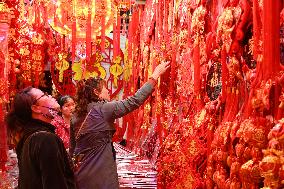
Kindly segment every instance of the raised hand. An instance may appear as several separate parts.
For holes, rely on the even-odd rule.
[[[151,77],[156,80],[170,67],[170,62],[168,61],[164,62],[163,62],[157,66],[153,72],[153,73]]]

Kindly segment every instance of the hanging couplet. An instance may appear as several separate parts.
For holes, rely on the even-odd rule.
[[[45,57],[44,48],[44,40],[43,33],[38,31],[36,31],[36,33],[32,36],[31,41],[31,55],[30,53],[31,61],[31,72],[32,70],[31,77],[32,77],[34,86],[37,87],[39,86],[39,80],[40,76],[43,72],[44,68],[44,61]]]
[[[221,92],[222,87],[221,76],[221,63],[219,62],[214,62],[211,66],[208,73],[207,77],[206,86],[206,91],[208,96],[211,101],[213,101],[217,99]]]

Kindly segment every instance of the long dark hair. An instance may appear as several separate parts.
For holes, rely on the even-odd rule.
[[[97,77],[95,78],[90,78],[86,80],[82,80],[77,83],[77,90],[75,98],[76,104],[76,113],[79,115],[83,115],[87,114],[87,105],[92,102],[96,102],[100,101],[100,100],[99,96],[94,93],[94,90],[96,90],[99,94],[102,90],[103,86],[106,86],[106,81],[101,78]]]
[[[7,128],[8,134],[9,136],[13,135],[17,132],[21,132],[25,127],[26,123],[30,121],[32,118],[32,111],[31,107],[35,101],[34,97],[30,94],[32,87],[27,87],[16,94],[12,103],[12,105],[11,109],[5,118],[8,127]]]

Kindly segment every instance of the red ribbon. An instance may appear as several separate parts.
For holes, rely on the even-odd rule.
[[[0,135],[0,170],[1,168],[4,172],[6,169],[5,164],[7,160],[7,151],[8,147],[7,149],[6,136],[7,138],[6,133],[6,127],[2,119],[4,115],[3,112],[4,111],[0,107],[0,119],[1,117],[0,124],[0,132],[1,130]],[[2,105],[0,102],[1,107],[2,107]]]
[[[100,27],[102,27],[101,32],[101,52],[104,52],[105,50],[105,17],[103,14],[101,17],[102,20],[101,21],[102,26]]]
[[[200,49],[199,45],[197,45],[194,47],[193,54],[194,70],[194,91],[196,95],[199,95],[200,93],[201,84],[200,79]]]
[[[91,9],[90,0],[88,0],[88,13],[87,20],[86,35],[86,64],[88,65],[90,62],[91,53],[92,49],[90,48],[92,48],[91,43],[92,40],[91,35],[92,31],[91,30],[91,18],[92,14]]]
[[[117,25],[116,21],[114,21],[113,26],[113,57],[114,59],[117,55],[117,50],[116,52],[117,44]]]
[[[117,42],[116,43],[116,47],[115,52],[116,50],[116,55],[120,54],[119,53],[120,47],[120,34],[121,22],[120,11],[118,11],[117,18],[117,23],[116,34],[116,38]]]
[[[77,41],[76,36],[76,19],[75,14],[73,11],[74,16],[73,14],[72,29],[72,63],[74,63],[76,55],[76,39]]]
[[[54,11],[54,16],[53,14],[54,19],[53,17],[54,22],[54,26],[55,28],[58,24],[58,19],[56,13],[56,11]],[[56,10],[56,5],[54,5],[54,10]]]
[[[35,20],[34,27],[35,29],[39,27],[37,26],[40,26],[40,16],[39,7],[37,3],[35,6]]]
[[[171,75],[170,79],[171,77],[170,84],[170,93],[172,100],[172,106],[176,97],[174,95],[174,85],[175,77],[176,69],[175,71],[176,58],[176,54],[175,50],[173,50],[173,51],[171,63],[171,68],[170,72],[171,70],[170,75]],[[176,48],[174,47],[172,47],[172,49]]]
[[[223,47],[221,51],[221,62],[222,78],[222,101],[223,103],[226,99],[227,93],[227,83],[229,78],[228,73],[228,69],[226,63],[226,59],[227,55],[225,47]]]

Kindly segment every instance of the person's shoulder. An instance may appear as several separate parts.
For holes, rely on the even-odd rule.
[[[100,108],[101,109],[104,111],[106,110],[111,111],[115,108],[117,103],[119,102],[115,100],[113,101],[107,102],[103,104],[102,105]]]
[[[38,131],[40,132],[33,133],[31,137],[31,141],[28,143],[31,145],[29,145],[33,153],[35,153],[35,154],[48,159],[50,157],[57,156],[55,155],[59,153],[61,154],[65,148],[64,149],[64,145],[61,139],[55,134],[51,132],[45,131]]]
[[[45,131],[39,131],[34,133],[30,136],[32,140],[33,139],[39,141],[49,142],[53,141],[57,141],[59,138],[56,134],[51,132]]]

